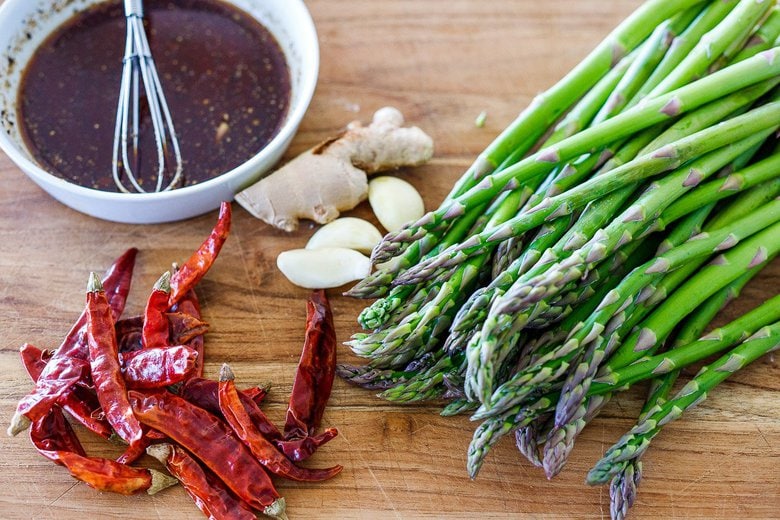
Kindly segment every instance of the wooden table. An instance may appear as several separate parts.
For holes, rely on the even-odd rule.
[[[316,95],[288,157],[339,131],[350,119],[368,120],[375,109],[391,103],[436,139],[436,157],[428,166],[400,174],[419,188],[429,207],[435,207],[470,161],[530,100],[576,64],[610,29],[639,4],[639,0],[549,0],[542,4],[532,0],[309,0],[322,45],[321,77]],[[608,518],[608,489],[583,484],[585,472],[604,450],[630,426],[641,405],[642,391],[629,392],[614,400],[583,434],[565,471],[551,482],[519,456],[508,438],[491,452],[476,482],[465,474],[465,450],[475,426],[466,417],[441,418],[433,405],[398,406],[376,399],[372,394],[337,381],[324,424],[338,427],[341,435],[314,457],[313,465],[344,464],[342,476],[316,485],[278,482],[293,518]],[[172,261],[182,261],[201,242],[214,222],[215,213],[178,223],[141,226],[104,222],[78,213],[50,199],[0,153],[0,372],[0,423],[7,424],[17,401],[31,386],[19,362],[16,349],[26,340],[44,348],[55,348],[82,307],[88,271],[101,271],[129,245],[141,248],[128,313],[139,312],[148,287]],[[645,474],[632,518],[776,518],[780,513],[780,374],[776,358],[769,355],[724,384],[702,405],[665,429],[645,458]],[[271,419],[282,420],[302,340],[307,291],[293,287],[277,271],[274,260],[280,251],[302,246],[313,231],[308,225],[290,236],[270,229],[236,205],[234,230],[216,265],[199,287],[205,317],[212,326],[207,341],[207,375],[215,376],[221,362],[231,362],[240,383],[274,382],[266,409]],[[15,438],[0,436],[0,517],[7,519],[159,518],[174,519],[202,517],[180,487],[154,496],[126,497],[97,493],[36,454],[23,434]],[[723,314],[722,320],[750,307],[777,291],[780,269],[776,262]],[[331,293],[340,341],[357,331],[355,319],[363,304]],[[83,434],[86,450],[97,455],[116,454],[116,449]],[[475,116],[485,109],[488,116],[484,128],[474,127]],[[372,218],[365,204],[352,214]],[[351,357],[343,347],[341,360]]]

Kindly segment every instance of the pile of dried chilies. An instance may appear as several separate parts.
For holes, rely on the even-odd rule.
[[[277,492],[269,475],[310,482],[325,480],[341,472],[341,465],[325,469],[304,469],[295,464],[311,456],[317,448],[338,435],[333,427],[317,433],[335,374],[336,342],[332,315],[324,291],[315,291],[308,302],[306,336],[282,432],[259,409],[267,390],[259,387],[238,390],[231,369],[224,365],[218,382],[203,378],[203,336],[209,326],[202,320],[194,288],[212,265],[228,235],[231,221],[230,204],[223,203],[215,228],[198,250],[179,268],[165,274],[155,283],[142,316],[121,318],[129,290],[137,250],[132,248],[115,261],[102,280],[92,272],[89,279],[85,309],[57,351],[44,351],[26,343],[21,349],[21,358],[36,387],[20,400],[8,434],[14,435],[29,427],[32,443],[43,456],[67,468],[74,477],[99,490],[126,494],[155,493],[179,481],[207,517],[217,519],[255,519],[257,510],[275,518],[286,518],[284,499]],[[116,436],[128,445],[117,460],[87,456],[65,413],[91,431],[107,439]],[[174,478],[156,470],[132,466],[146,452],[158,459]]]
[[[378,269],[347,293],[357,297],[380,298],[362,312],[358,322],[368,331],[354,335],[349,346],[369,364],[339,367],[340,376],[396,402],[449,399],[443,414],[470,413],[479,424],[468,451],[468,473],[474,478],[492,444],[514,431],[518,449],[551,478],[562,469],[579,433],[616,393],[641,380],[652,380],[646,405],[635,427],[618,441],[588,475],[589,484],[611,483],[612,517],[623,518],[635,497],[644,452],[663,426],[700,401],[725,378],[779,345],[780,295],[724,327],[703,336],[717,311],[780,252],[780,152],[777,135],[780,120],[780,14],[776,0],[648,0],[561,81],[539,96],[477,159],[437,210],[385,237],[372,254]],[[716,354],[723,356],[707,365],[680,390],[672,389],[681,368]]]

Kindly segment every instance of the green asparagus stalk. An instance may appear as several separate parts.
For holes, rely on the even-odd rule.
[[[678,66],[693,49],[705,34],[709,32],[722,21],[737,4],[739,0],[727,0],[719,2],[711,2],[705,6],[698,16],[670,45],[670,49],[628,106],[633,106],[646,96]]]
[[[710,66],[728,49],[732,42],[741,41],[749,36],[758,22],[772,6],[771,2],[752,0],[741,0],[733,10],[714,28],[709,32],[701,37],[694,48],[686,55],[685,59],[648,94],[649,98],[674,89],[686,84],[692,80],[705,74]]]
[[[588,484],[598,484],[607,482],[620,468],[623,461],[641,455],[648,448],[650,443],[666,424],[681,417],[684,412],[702,402],[715,387],[737,371],[766,354],[780,347],[780,322],[761,329],[732,350],[714,362],[706,366],[671,399],[662,405],[658,406],[609,449],[604,456],[588,473],[587,480]]]
[[[678,168],[686,161],[773,127],[780,118],[780,103],[773,101],[713,127],[702,130],[587,181],[559,195],[545,199],[542,203],[494,228],[486,229],[458,245],[450,247],[403,273],[395,280],[396,284],[418,283],[430,276],[439,269],[453,266],[472,255],[492,248],[495,243],[537,227],[546,221],[566,215],[592,201],[610,193],[652,177],[660,173]],[[617,120],[618,116],[604,123]]]
[[[646,374],[663,375],[700,361],[736,344],[763,327],[780,320],[780,296],[776,296],[728,324],[716,329],[697,340],[675,348],[666,352],[641,359],[627,366],[611,368],[612,363],[608,363],[591,386],[590,392],[595,395],[606,393],[617,388],[632,384],[645,378]],[[737,283],[743,282],[739,278]]]
[[[511,181],[520,184],[552,170],[556,165],[630,135],[638,131],[670,119],[731,93],[774,76],[780,73],[780,59],[775,59],[780,49],[774,48],[759,55],[723,69],[669,93],[647,101],[600,124],[584,130],[560,142],[553,147],[543,149],[513,166],[495,174],[485,177],[479,184],[462,195],[446,202],[437,210],[424,216],[417,222],[408,225],[398,232],[388,234],[371,255],[374,262],[383,262],[397,255],[411,243],[432,231],[437,232],[450,226],[451,222],[472,208],[494,198]],[[518,233],[514,233],[502,238],[508,238]]]
[[[777,40],[780,35],[780,7],[775,6],[765,20],[752,35],[744,47],[734,58],[733,62],[738,62],[753,56],[776,45]]]
[[[759,218],[748,217],[740,220],[729,226],[688,242],[667,252],[637,269],[622,282],[620,289],[611,292],[593,316],[556,351],[540,361],[538,365],[517,374],[497,388],[474,415],[475,420],[497,415],[528,398],[539,390],[546,391],[546,387],[565,373],[581,346],[597,339],[606,327],[603,320],[609,318],[622,306],[638,298],[642,289],[656,278],[677,268],[694,258],[733,246],[742,238],[749,237],[733,251],[726,253],[731,264],[711,265],[701,271],[683,292],[678,290],[654,312],[655,320],[645,320],[642,328],[648,332],[632,334],[614,355],[629,358],[637,346],[641,352],[655,346],[657,341],[663,337],[661,331],[668,331],[670,325],[680,320],[670,319],[667,308],[674,309],[674,305],[680,306],[672,315],[683,317],[688,314],[684,310],[699,299],[719,289],[718,283],[728,284],[738,277],[735,273],[738,266],[743,269],[755,267],[765,262],[767,249],[761,242],[780,230],[780,224],[775,224],[780,218],[780,200],[763,207]],[[713,277],[724,276],[713,284]]]
[[[645,3],[624,21],[576,67],[557,83],[538,97],[487,148],[481,154],[453,189],[453,193],[462,193],[477,180],[494,169],[523,142],[547,128],[578,99],[591,89],[598,80],[608,73],[619,60],[643,41],[657,25],[678,13],[700,4],[702,0],[652,0]]]

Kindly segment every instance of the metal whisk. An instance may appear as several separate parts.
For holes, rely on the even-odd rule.
[[[172,119],[152,56],[151,51],[143,24],[143,9],[142,0],[123,0],[127,27],[126,40],[114,138],[112,168],[114,181],[120,191],[130,193],[131,189],[122,182],[122,172],[133,190],[141,192],[170,190],[180,182],[183,168],[181,154]],[[152,124],[157,154],[157,172],[153,190],[144,189],[133,171],[133,164],[138,164],[139,150],[140,104],[140,88],[142,82]],[[171,181],[164,187],[164,181],[171,150],[175,164]]]

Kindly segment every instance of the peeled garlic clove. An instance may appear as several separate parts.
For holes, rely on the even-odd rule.
[[[277,266],[290,282],[300,287],[311,289],[322,289],[338,287],[350,282],[364,278],[370,273],[371,265],[370,259],[355,250],[344,248],[324,248],[322,249],[299,249],[282,252],[277,258]]]
[[[368,190],[368,196],[369,202],[377,218],[385,229],[389,231],[396,231],[402,228],[406,223],[417,220],[424,215],[424,206],[422,198],[414,187],[404,180],[395,177],[381,176],[372,179],[369,183]]]
[[[306,249],[320,249],[328,247],[335,247],[351,249],[370,254],[373,249],[381,240],[382,236],[375,226],[366,220],[352,217],[343,217],[335,220],[323,226],[315,232],[306,245]]]

